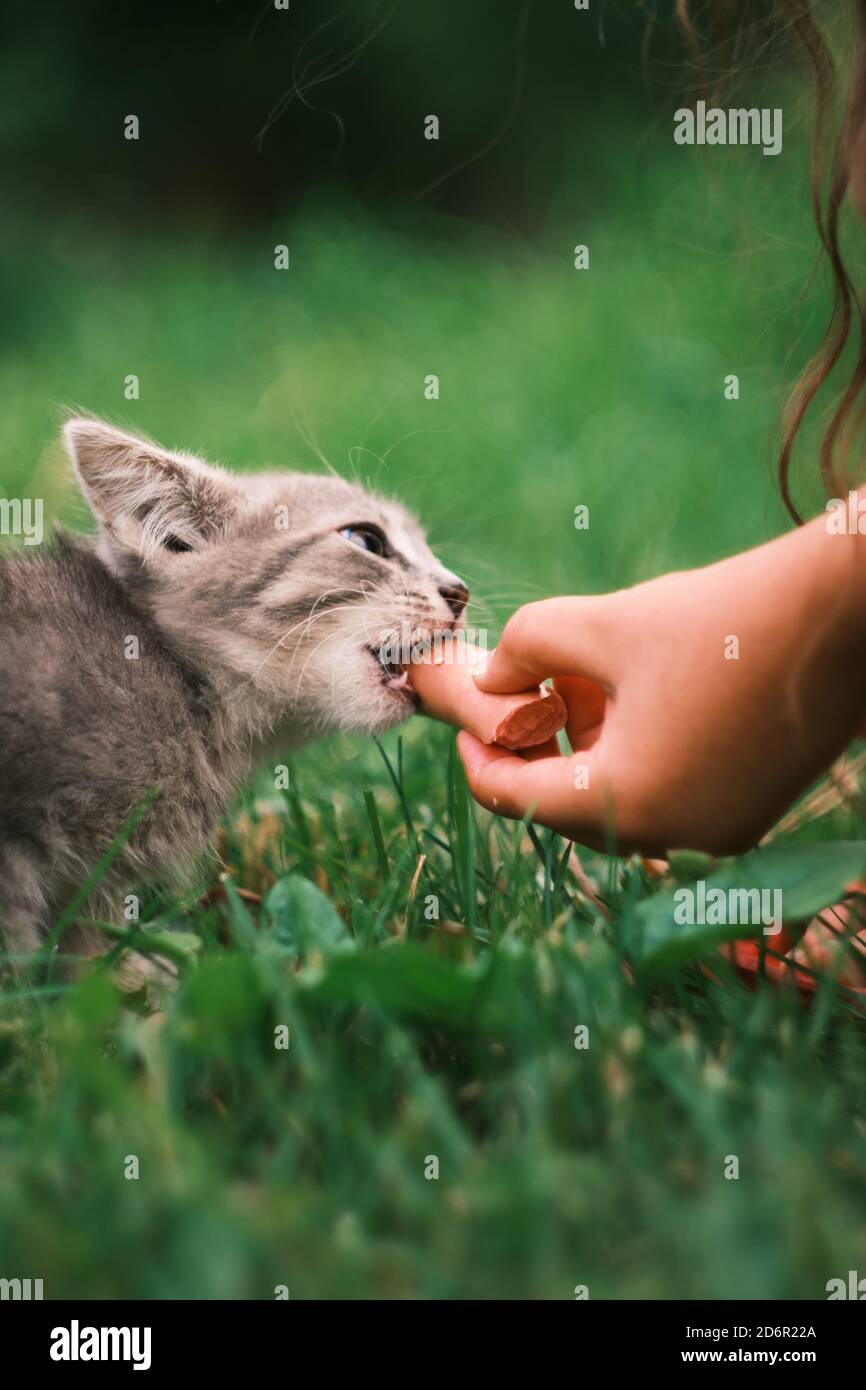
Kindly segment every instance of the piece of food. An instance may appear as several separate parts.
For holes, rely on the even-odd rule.
[[[473,672],[478,670],[486,655],[468,644],[453,643],[441,653],[421,662],[413,662],[407,668],[408,679],[421,701],[423,712],[434,718],[469,731],[485,744],[496,744],[513,751],[534,747],[547,741],[566,725],[567,709],[561,696],[543,686],[521,694],[493,694],[481,691],[475,683]]]

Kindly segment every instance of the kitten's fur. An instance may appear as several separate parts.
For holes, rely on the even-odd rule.
[[[59,534],[45,552],[8,555],[0,563],[0,924],[8,952],[21,955],[36,949],[56,916],[150,788],[159,795],[87,907],[90,917],[122,923],[122,892],[131,881],[189,869],[202,853],[234,790],[270,748],[287,748],[337,729],[380,733],[412,713],[412,697],[380,666],[376,652],[386,632],[410,632],[414,641],[458,623],[467,591],[431,554],[419,524],[401,507],[337,477],[284,473],[238,476],[83,417],[67,423],[63,436],[80,484],[100,527],[97,542]],[[77,926],[63,947],[88,952],[105,945],[93,928]],[[365,525],[387,538],[386,556],[368,552]]]

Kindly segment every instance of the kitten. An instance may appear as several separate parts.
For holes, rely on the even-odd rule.
[[[381,733],[411,715],[415,701],[404,676],[379,660],[382,641],[395,631],[421,641],[459,624],[468,596],[464,584],[436,561],[417,522],[402,507],[335,476],[275,473],[238,476],[88,418],[70,419],[63,434],[80,485],[99,525],[96,542],[60,533],[44,554],[29,550],[0,559],[0,929],[9,953],[30,954],[150,788],[159,793],[110,871],[86,904],[91,918],[122,923],[123,892],[131,881],[189,871],[206,847],[233,793],[271,746],[284,749],[336,730]],[[81,923],[67,933],[63,949],[90,953],[105,947],[105,938]]]

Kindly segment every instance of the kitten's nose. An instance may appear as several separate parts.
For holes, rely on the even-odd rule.
[[[469,593],[465,584],[455,576],[448,583],[440,585],[439,592],[446,602],[451,610],[455,620],[460,618],[467,604]]]

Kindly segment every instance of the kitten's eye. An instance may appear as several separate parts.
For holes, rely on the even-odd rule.
[[[186,553],[192,551],[192,546],[187,543],[176,536],[170,534],[166,536],[162,543],[164,548],[175,553]]]
[[[387,543],[383,534],[378,527],[371,525],[359,525],[342,528],[339,533],[341,537],[380,557],[385,557],[387,549]]]

